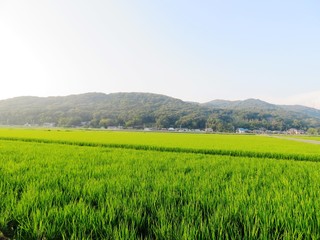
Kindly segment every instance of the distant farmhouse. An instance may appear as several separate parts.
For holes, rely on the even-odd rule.
[[[236,133],[242,134],[250,132],[249,131],[249,129],[243,128],[238,128],[236,131]]]
[[[290,128],[292,129],[287,130],[287,134],[295,135],[304,134],[305,134],[305,131],[296,129],[294,128]]]

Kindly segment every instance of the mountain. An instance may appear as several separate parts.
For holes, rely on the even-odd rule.
[[[227,109],[236,109],[240,110],[247,109],[269,110],[274,110],[278,107],[276,105],[265,102],[258,99],[246,99],[248,100],[238,101],[216,100],[215,100],[202,104],[205,106],[218,108]]]
[[[302,113],[312,117],[319,118],[320,118],[320,110],[314,108],[298,105],[280,105],[282,108],[293,112]]]
[[[257,99],[248,99],[246,100],[233,101],[219,100],[215,100],[202,104],[203,106],[210,107],[216,109],[216,108],[225,110],[234,111],[236,115],[240,116],[247,115],[248,121],[257,121],[257,119],[263,121],[271,117],[272,121],[276,121],[278,126],[275,128],[282,129],[287,129],[292,127],[296,128],[305,129],[309,127],[319,127],[320,110],[304,106],[298,105],[281,105],[271,104],[261,100]],[[247,126],[249,124],[243,124]]]
[[[128,127],[135,127],[140,128],[145,126],[170,127],[185,124],[195,128],[204,128],[207,109],[201,106],[197,103],[188,103],[181,100],[166,96],[157,94],[145,93],[114,93],[110,94],[98,93],[87,93],[85,94],[73,95],[62,97],[48,97],[44,98],[36,97],[19,97],[0,101],[0,124],[11,125],[37,124],[41,125],[51,123],[53,123],[58,126],[80,126],[101,127],[116,126],[120,125]],[[194,121],[187,124],[187,120]]]
[[[307,106],[308,106],[312,108],[320,109],[320,91],[314,91],[312,92],[308,92],[300,94],[293,95],[289,97],[282,99],[283,103],[285,102],[286,105],[292,105],[292,103],[297,103],[297,101],[300,105]]]
[[[204,106],[223,109],[244,110],[249,110],[254,111],[252,110],[267,111],[283,111],[287,112],[296,113],[300,115],[304,115],[308,117],[320,118],[320,110],[314,108],[298,105],[279,105],[271,104],[267,102],[257,99],[249,99],[245,100],[232,101],[224,100],[215,100],[202,104]]]
[[[240,127],[255,129],[285,130],[293,127],[306,130],[311,127],[320,127],[320,111],[315,109],[301,106],[295,106],[275,105],[256,99],[249,99],[242,101],[236,101],[216,100],[203,104],[192,102],[185,102],[181,100],[163,95],[148,93],[114,93],[110,94],[98,93],[86,93],[84,94],[74,95],[59,97],[18,97],[0,101],[0,124],[5,125],[23,125],[27,124],[36,125],[52,125],[64,127],[77,127],[77,126],[98,128],[102,127],[119,126],[130,128],[140,128],[147,127],[160,128],[177,127],[198,129],[203,129],[209,127],[216,131],[231,132]]]

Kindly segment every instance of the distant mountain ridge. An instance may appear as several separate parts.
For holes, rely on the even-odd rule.
[[[270,110],[278,108],[276,106],[276,105],[268,103],[258,99],[254,99],[250,98],[252,99],[240,100],[236,101],[220,100],[214,100],[207,103],[204,103],[204,105],[214,107],[226,108],[231,109],[259,109]]]
[[[159,128],[189,128],[198,129],[211,128],[215,131],[231,132],[240,127],[255,129],[283,130],[291,128],[307,129],[311,127],[320,127],[320,110],[302,106],[289,106],[272,104],[256,99],[249,99],[240,101],[215,100],[205,103],[187,102],[160,94],[130,92],[132,93],[113,93],[109,94],[99,93],[89,93],[59,97],[17,97],[0,101],[0,125],[44,125],[68,127],[91,127],[95,128],[115,126],[120,126],[128,128],[142,128],[146,127]]]
[[[252,99],[240,100],[233,101],[225,100],[214,100],[203,104],[204,106],[208,106],[225,109],[250,109],[271,110],[281,110],[290,111],[298,113],[302,113],[313,117],[320,118],[320,110],[313,108],[305,106],[299,105],[280,105],[272,104],[258,99],[254,99],[250,98]]]

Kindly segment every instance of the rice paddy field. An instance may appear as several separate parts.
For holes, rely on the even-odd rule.
[[[53,129],[0,129],[0,238],[19,239],[320,239],[320,146],[266,136],[239,135],[190,134],[92,131]]]

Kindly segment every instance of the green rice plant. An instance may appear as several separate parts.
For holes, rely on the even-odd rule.
[[[142,149],[147,148],[152,150],[152,148],[169,149],[196,149],[207,150],[228,151],[235,152],[239,151],[244,152],[250,152],[266,154],[312,155],[313,156],[320,155],[320,150],[319,146],[311,144],[292,141],[284,139],[276,139],[269,136],[255,135],[237,135],[215,134],[197,134],[175,133],[134,132],[110,131],[87,131],[81,130],[59,129],[54,130],[50,129],[0,129],[0,139],[36,139],[41,142],[50,142],[51,140],[62,142],[86,145],[93,145],[104,144],[109,146],[126,147],[131,146],[138,147]]]
[[[307,153],[308,154],[294,153],[288,153],[266,152],[254,152],[253,150],[249,151],[228,149],[230,150],[220,149],[205,149],[201,148],[199,149],[191,148],[173,147],[142,145],[127,144],[107,143],[81,142],[77,141],[55,140],[35,138],[9,137],[0,137],[0,140],[13,141],[30,142],[52,144],[70,145],[96,147],[115,148],[126,149],[143,150],[165,152],[188,153],[204,154],[211,155],[217,155],[239,157],[269,158],[275,159],[286,160],[309,161],[320,161],[320,155]]]
[[[141,150],[122,148],[62,144],[13,141],[1,141],[0,142],[0,231],[7,237],[19,239],[316,239],[320,238],[320,167],[319,163],[268,159],[263,158],[222,156],[196,153],[157,151],[151,149]]]

